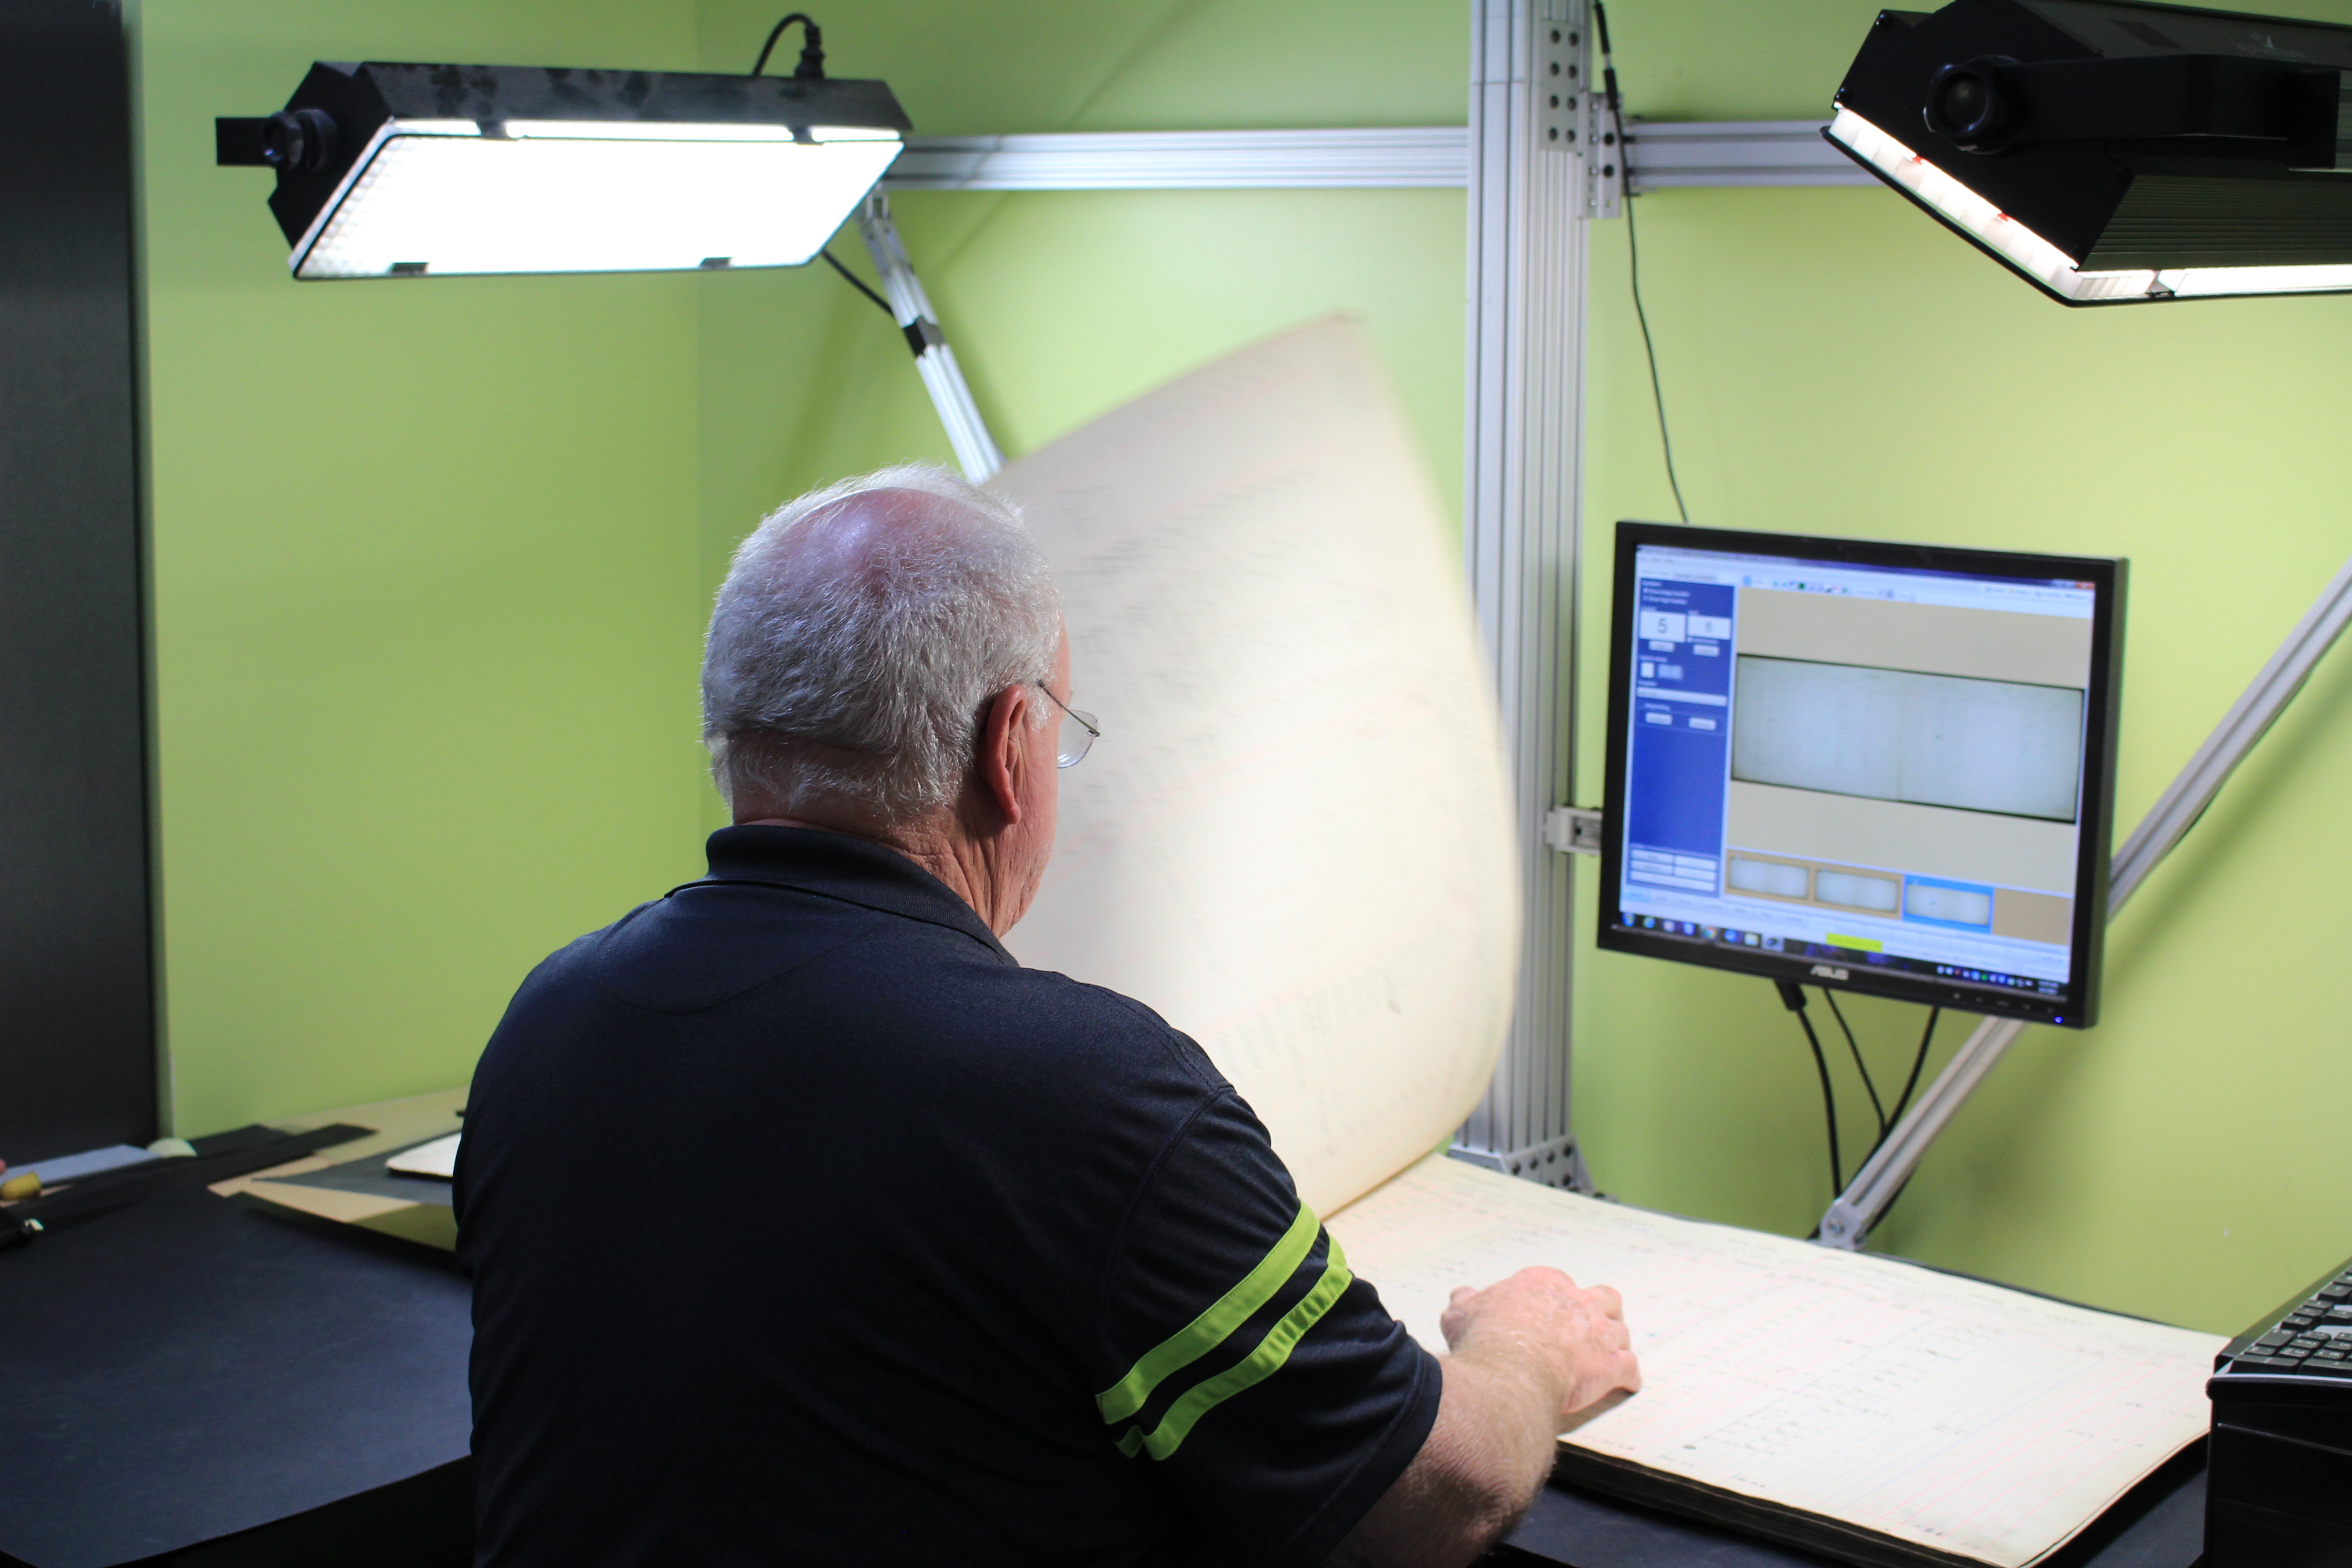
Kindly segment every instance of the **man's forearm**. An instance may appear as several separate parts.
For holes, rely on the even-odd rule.
[[[1486,1289],[1454,1290],[1439,1325],[1454,1355],[1442,1362],[1444,1383],[1439,1415],[1419,1455],[1329,1558],[1329,1568],[1458,1568],[1472,1562],[1506,1534],[1534,1498],[1553,1462],[1556,1436],[1572,1414],[1590,1407],[1617,1390],[1637,1390],[1641,1382],[1617,1292],[1606,1286],[1583,1289],[1559,1270],[1538,1265]]]
[[[1473,1562],[1506,1535],[1532,1500],[1552,1466],[1560,1391],[1532,1368],[1464,1354],[1442,1359],[1444,1382],[1437,1421],[1412,1463],[1328,1560],[1329,1568],[1454,1568]]]

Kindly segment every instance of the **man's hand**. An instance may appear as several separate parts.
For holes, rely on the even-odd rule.
[[[1641,1379],[1617,1291],[1605,1286],[1584,1289],[1557,1269],[1534,1267],[1483,1290],[1456,1289],[1440,1324],[1453,1353],[1441,1362],[1445,1381],[1437,1422],[1413,1461],[1333,1553],[1326,1568],[1454,1568],[1475,1561],[1510,1531],[1550,1471],[1555,1439],[1574,1415],[1617,1390],[1638,1390]]]
[[[1641,1381],[1618,1291],[1610,1287],[1580,1288],[1566,1273],[1549,1268],[1529,1268],[1485,1290],[1456,1289],[1441,1321],[1441,1330],[1455,1357],[1548,1369],[1559,1388],[1558,1418],[1549,1436],[1557,1436],[1570,1417],[1616,1390],[1637,1391]]]

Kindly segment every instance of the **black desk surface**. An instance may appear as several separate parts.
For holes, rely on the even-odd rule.
[[[0,1556],[44,1568],[99,1568],[162,1558],[302,1515],[314,1521],[303,1560],[354,1562],[378,1553],[332,1551],[316,1525],[339,1506],[353,1526],[381,1531],[354,1501],[404,1483],[405,1512],[430,1506],[462,1535],[469,1420],[465,1363],[470,1333],[467,1283],[443,1255],[359,1230],[258,1212],[200,1190],[181,1191],[0,1257]],[[1584,1494],[1548,1489],[1497,1560],[1566,1563],[1577,1568],[1822,1568],[1827,1560]],[[2202,1460],[2189,1456],[2153,1478],[2051,1568],[2190,1568],[2199,1556],[2202,1513]],[[240,1561],[232,1543],[187,1558],[187,1563]]]
[[[470,1331],[468,1283],[444,1256],[360,1230],[266,1215],[200,1189],[180,1190],[0,1256],[0,1553],[40,1568],[99,1568],[167,1554],[413,1479],[466,1456],[471,1431],[466,1366]]]
[[[1834,1560],[1757,1540],[1639,1507],[1559,1489],[1547,1489],[1496,1557],[1503,1563],[1554,1563],[1579,1568],[1840,1568]],[[2047,1568],[2191,1568],[2200,1561],[2204,1505],[2202,1446],[2152,1476],[2077,1540],[2051,1559]]]

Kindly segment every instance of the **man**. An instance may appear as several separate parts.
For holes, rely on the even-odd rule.
[[[475,1273],[474,1397],[482,1564],[1451,1564],[1478,1556],[1530,1501],[1569,1414],[1638,1380],[1615,1295],[1538,1268],[1453,1300],[1443,1360],[1415,1346],[1303,1206],[1258,1122],[1195,1045],[1134,1001],[1016,963],[996,941],[1029,907],[1053,847],[1058,768],[1082,757],[1094,726],[1071,710],[1069,654],[1047,565],[1010,507],[937,469],[892,468],[805,496],[769,518],[739,552],[712,617],[704,672],[706,737],[737,825],[710,838],[710,874],[552,955],[522,985],[476,1075],[457,1184],[462,1254]]]

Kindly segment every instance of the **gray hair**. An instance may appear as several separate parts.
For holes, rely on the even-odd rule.
[[[852,478],[800,497],[768,516],[737,551],[710,621],[703,668],[704,737],[719,789],[731,803],[748,795],[788,815],[822,804],[850,805],[895,822],[919,816],[954,799],[971,765],[983,704],[996,690],[1050,678],[1060,632],[1059,604],[1047,563],[1014,506],[933,465],[902,465]],[[1047,718],[1043,702],[1033,704],[1033,722]]]

